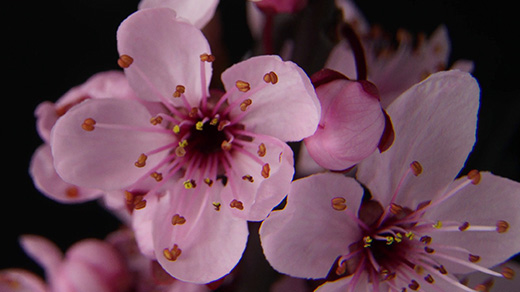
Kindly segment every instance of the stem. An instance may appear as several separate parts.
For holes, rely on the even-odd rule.
[[[341,29],[342,35],[346,38],[350,45],[352,49],[355,60],[357,73],[357,80],[367,80],[367,67],[366,60],[363,47],[361,41],[359,37],[352,27],[348,23],[344,23]]]

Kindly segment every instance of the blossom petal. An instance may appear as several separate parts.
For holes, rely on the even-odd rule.
[[[236,64],[226,70],[222,75],[222,80],[226,89],[230,103],[237,100],[251,99],[252,103],[247,109],[247,113],[241,122],[251,131],[276,137],[284,141],[297,141],[313,134],[317,127],[320,115],[320,105],[311,82],[303,70],[295,64],[289,61],[285,62],[278,56],[257,56]],[[243,81],[248,83],[251,89],[246,93],[236,90],[236,81]],[[277,76],[275,84],[264,82],[264,75],[273,72]],[[231,111],[232,115],[237,116],[244,112],[237,106]]]
[[[103,194],[100,190],[85,188],[81,188],[66,182],[57,174],[54,165],[50,146],[47,144],[42,144],[35,152],[31,160],[30,169],[30,173],[33,179],[34,184],[41,193],[52,199],[62,203],[79,203],[99,198]]]
[[[207,283],[219,279],[229,273],[239,261],[245,248],[248,235],[247,225],[245,221],[234,217],[227,208],[216,208],[213,204],[214,194],[218,194],[222,186],[221,182],[216,182],[210,187],[203,184],[188,190],[175,190],[160,199],[154,221],[153,234],[156,258],[163,268],[174,277],[182,281],[197,283]],[[165,249],[173,250],[176,246],[181,251],[178,257],[167,259],[165,253]],[[174,215],[182,216],[186,222],[173,225]]]
[[[311,278],[325,278],[338,256],[348,254],[350,244],[361,238],[361,232],[356,222],[351,219],[345,211],[335,210],[332,206],[332,199],[338,197],[344,198],[348,209],[357,214],[363,194],[362,188],[355,180],[335,173],[318,174],[294,181],[288,196],[286,207],[280,211],[273,211],[269,217],[263,222],[260,231],[261,241],[265,256],[269,262],[277,271],[294,277]]]
[[[467,230],[463,232],[446,232],[438,231],[431,235],[434,243],[454,245],[468,249],[473,254],[480,256],[479,265],[490,267],[503,262],[520,251],[519,245],[514,243],[520,242],[520,207],[518,203],[520,196],[520,183],[485,172],[481,174],[481,182],[475,186],[471,185],[466,187],[445,202],[430,211],[425,215],[429,218],[443,222],[469,222],[470,226],[495,226],[500,219],[509,224],[509,229],[504,233]],[[454,182],[455,186],[467,178],[463,178]],[[452,272],[468,272],[464,270],[456,270]]]
[[[180,99],[173,99],[172,95],[176,90],[177,85],[185,86],[185,96],[193,107],[198,106],[203,94],[208,95],[208,88],[211,77],[211,64],[207,62],[203,63],[205,76],[201,74],[201,62],[200,55],[205,53],[210,54],[209,44],[199,29],[177,18],[175,12],[168,8],[156,8],[137,11],[122,22],[117,33],[117,42],[120,55],[128,55],[134,60],[129,67],[124,70],[130,84],[140,98],[151,101],[166,101],[181,105]],[[204,85],[202,76],[205,80]]]
[[[84,187],[96,188],[104,190],[114,190],[123,188],[134,182],[148,171],[150,167],[162,159],[165,153],[150,155],[145,166],[141,168],[134,166],[135,162],[142,154],[173,142],[172,135],[154,132],[156,130],[149,122],[151,116],[147,109],[136,101],[115,99],[90,99],[68,111],[66,115],[59,119],[53,129],[51,137],[51,144],[55,167],[58,174],[67,182]],[[108,125],[115,128],[106,128],[96,125],[94,130],[88,131],[82,129],[82,125],[89,117],[98,123]]]
[[[44,269],[45,269],[47,273],[53,273],[60,264],[62,260],[63,256],[62,252],[59,249],[54,243],[43,237],[35,235],[24,235],[20,237],[20,244],[27,255],[28,255]]]
[[[49,292],[43,280],[36,275],[28,271],[20,269],[8,269],[4,270],[0,270],[0,291],[7,292]]]
[[[387,114],[391,117],[395,132],[395,141],[391,148],[380,154],[376,152],[371,156],[360,163],[357,176],[359,180],[367,186],[372,193],[383,205],[387,205],[393,193],[397,188],[400,180],[409,169],[412,162],[417,161],[422,165],[423,173],[417,177],[408,178],[400,188],[396,203],[413,209],[418,203],[432,199],[432,195],[439,193],[457,176],[474,144],[479,95],[479,88],[477,82],[467,73],[459,71],[447,71],[434,74],[424,81],[414,86],[404,93],[387,109]]]
[[[214,14],[216,9],[219,2],[218,0],[198,0],[200,1],[192,0],[188,1],[178,0],[141,0],[138,7],[140,9],[163,7],[167,7],[175,10],[178,16],[186,19],[195,26],[200,29],[201,29],[210,21]]]

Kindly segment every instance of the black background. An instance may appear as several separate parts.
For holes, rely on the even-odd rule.
[[[39,103],[46,100],[55,101],[71,87],[80,84],[97,72],[118,68],[115,34],[119,23],[136,9],[138,1],[120,0],[56,0],[52,1],[10,1],[2,7],[2,79],[2,146],[3,186],[0,201],[1,246],[0,269],[12,267],[26,268],[41,274],[41,269],[25,255],[18,245],[18,237],[22,234],[37,234],[50,238],[64,250],[73,243],[87,237],[103,238],[109,232],[116,229],[119,223],[94,202],[77,205],[64,205],[46,198],[35,189],[27,171],[32,152],[42,143],[35,130],[34,110]],[[357,3],[365,15],[372,23],[379,23],[391,31],[403,27],[413,32],[432,32],[439,24],[446,23],[452,42],[452,60],[463,59],[473,60],[476,64],[474,75],[479,81],[482,91],[477,144],[468,161],[468,169],[489,170],[496,174],[520,181],[520,112],[519,67],[518,17],[511,1],[499,0],[480,5],[473,1],[440,0],[432,1],[386,1],[364,0]],[[223,6],[232,7],[242,1],[222,0]]]

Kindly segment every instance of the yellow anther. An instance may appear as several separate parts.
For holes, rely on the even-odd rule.
[[[210,54],[205,53],[200,55],[200,60],[203,62],[214,62],[215,60],[215,56]]]
[[[373,242],[373,239],[369,236],[365,236],[364,238],[363,236],[364,248],[370,247],[372,242]]]
[[[394,242],[394,237],[392,236],[386,236],[386,245],[392,245]]]
[[[266,147],[264,143],[262,143],[258,146],[258,150],[257,153],[260,157],[264,157],[266,154]]]
[[[96,122],[95,120],[91,118],[86,118],[81,126],[83,130],[88,131],[92,131],[96,128],[93,126],[97,123]]]
[[[213,202],[212,204],[215,210],[216,211],[220,211],[221,203],[217,202]]]
[[[263,165],[261,173],[262,177],[267,178],[269,177],[270,173],[270,167],[268,163],[267,163]]]
[[[150,119],[150,123],[153,125],[161,124],[163,120],[164,119],[160,116],[156,116],[158,117],[153,117]]]
[[[183,147],[184,148],[188,146],[188,142],[187,140],[183,140],[178,143],[179,147]]]
[[[443,225],[441,221],[436,221],[433,225],[434,228],[438,229],[442,228]]]
[[[509,223],[503,220],[498,220],[496,224],[496,231],[499,233],[503,233],[507,232],[510,226]]]
[[[178,125],[174,125],[172,129],[172,131],[176,134],[180,133],[180,126]]]
[[[198,121],[195,125],[196,130],[201,131],[203,130],[203,125],[205,124],[201,121]]]
[[[246,92],[250,90],[250,85],[249,83],[244,81],[239,80],[237,81],[236,82],[236,86],[240,92]]]
[[[242,202],[235,199],[233,199],[230,204],[231,209],[232,208],[235,208],[239,210],[243,210],[244,208],[243,204]]]
[[[416,161],[413,161],[410,165],[410,167],[415,176],[417,176],[421,174],[423,170],[423,169],[420,163]]]
[[[272,71],[268,73],[266,73],[263,77],[263,79],[266,83],[270,83],[275,84],[278,82],[278,77],[276,73]]]
[[[185,223],[186,223],[186,219],[182,216],[178,215],[180,214],[175,214],[172,218],[171,222],[173,226],[174,225],[181,225]]]
[[[394,239],[395,239],[395,242],[400,243],[402,240],[402,235],[401,233],[397,233]]]
[[[204,180],[204,184],[205,183],[209,186],[211,187],[213,184],[213,180],[212,180],[209,178],[205,178]]]
[[[252,104],[252,100],[251,99],[247,99],[243,101],[240,105],[241,112],[242,111],[246,111],[248,107]]]
[[[346,200],[345,198],[341,197],[336,197],[331,200],[331,202],[332,208],[337,211],[342,211],[346,209],[347,209]]]
[[[144,153],[140,155],[134,165],[137,167],[141,168],[145,166],[146,164],[147,157]]]
[[[210,122],[210,125],[214,126],[218,124],[219,120],[218,117],[214,117]]]
[[[196,187],[196,184],[194,180],[192,179],[188,179],[190,180],[187,180],[183,182],[185,189],[192,189]]]
[[[413,232],[410,231],[405,234],[405,235],[409,240],[413,240],[414,236],[415,236]]]
[[[133,62],[133,58],[127,55],[121,55],[118,60],[117,62],[120,67],[123,68],[128,68]]]

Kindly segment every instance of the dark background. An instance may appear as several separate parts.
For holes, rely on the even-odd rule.
[[[47,100],[55,101],[71,87],[82,83],[94,73],[111,69],[118,69],[115,34],[119,23],[136,9],[138,1],[120,0],[57,0],[53,1],[10,1],[2,7],[2,70],[2,137],[4,174],[2,178],[3,188],[0,211],[2,224],[0,269],[12,267],[26,268],[38,273],[42,271],[21,251],[17,239],[22,234],[38,234],[53,240],[64,250],[76,241],[89,237],[102,238],[120,224],[94,202],[77,205],[66,205],[54,202],[40,194],[34,187],[28,173],[30,157],[41,141],[36,132],[33,111],[40,102]],[[511,1],[499,0],[481,6],[473,1],[440,0],[432,1],[381,1],[366,0],[357,2],[367,19],[392,31],[402,27],[414,32],[432,32],[439,24],[446,24],[452,41],[452,60],[469,59],[475,62],[474,76],[478,79],[482,92],[477,144],[468,161],[468,169],[489,170],[496,174],[520,181],[520,97],[518,68],[520,64],[517,55],[520,50],[516,10]],[[224,19],[227,24],[240,20],[238,14],[229,12],[229,7],[240,7],[238,0],[221,0],[228,14]],[[249,44],[241,43],[240,48],[247,48]],[[233,37],[232,41],[240,41],[240,37]],[[230,25],[236,29],[244,25]]]

